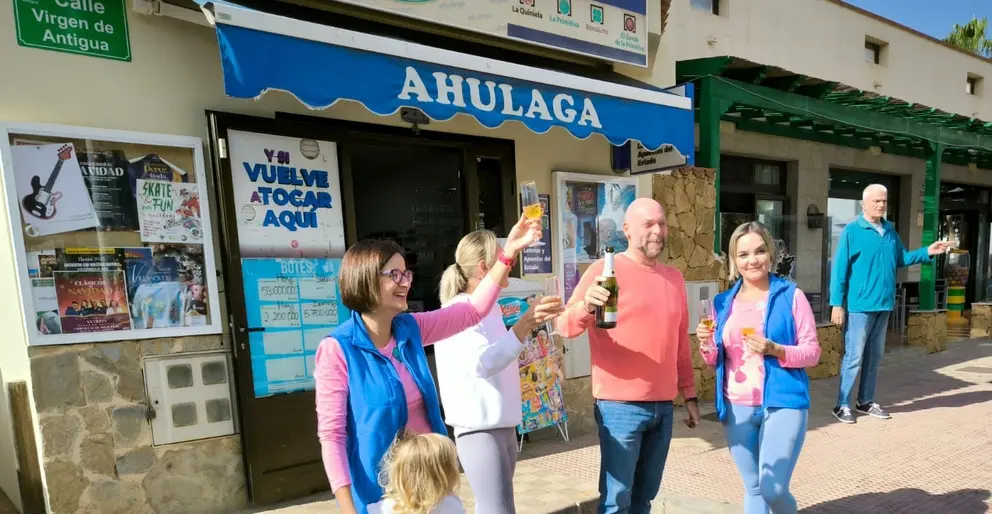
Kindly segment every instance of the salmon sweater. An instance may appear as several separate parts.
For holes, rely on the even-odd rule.
[[[557,320],[557,327],[563,337],[573,338],[588,330],[592,372],[592,392],[595,399],[621,401],[671,401],[681,392],[684,397],[695,397],[694,379],[689,340],[688,311],[684,277],[676,268],[660,263],[646,266],[631,259],[624,254],[615,256],[614,268],[619,288],[617,326],[608,330],[596,328],[594,314],[587,313],[582,302],[587,289],[603,271],[604,263],[601,259],[592,264],[582,277],[571,297],[566,310]]]

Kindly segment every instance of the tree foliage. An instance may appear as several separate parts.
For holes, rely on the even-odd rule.
[[[952,29],[950,34],[945,38],[945,41],[961,48],[978,54],[987,57],[992,57],[992,36],[989,32],[988,19],[984,17],[980,19],[976,17],[964,25],[955,24]]]

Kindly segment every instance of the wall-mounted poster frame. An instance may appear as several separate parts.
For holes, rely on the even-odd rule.
[[[555,272],[561,283],[562,298],[567,301],[582,275],[591,264],[602,255],[602,250],[608,245],[614,246],[617,253],[626,250],[626,239],[622,230],[623,220],[627,206],[640,196],[641,191],[637,177],[573,173],[556,171],[552,173],[554,182],[554,196],[552,200],[555,211],[553,219],[557,229],[554,240]],[[565,361],[565,377],[570,379],[590,375],[589,345],[587,333],[576,338],[569,340]]]
[[[29,346],[54,345],[219,334],[222,329],[210,210],[201,138],[61,125],[0,122],[0,167],[17,273],[22,312]]]

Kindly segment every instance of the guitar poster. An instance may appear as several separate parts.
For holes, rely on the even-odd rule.
[[[73,144],[17,145],[10,147],[17,193],[27,236],[34,237],[70,232],[99,226],[99,221],[83,177]]]
[[[168,182],[164,181],[137,179],[136,188],[141,241],[145,242],[160,243],[171,243],[202,244],[203,238],[198,185],[194,183]]]
[[[134,194],[129,183],[128,163],[123,152],[119,150],[80,152],[78,158],[84,179],[100,223],[102,230],[135,230],[139,228]]]

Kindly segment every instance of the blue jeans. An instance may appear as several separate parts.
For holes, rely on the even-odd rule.
[[[807,428],[808,411],[804,409],[766,408],[734,405],[730,405],[724,428],[731,455],[742,478],[745,491],[744,514],[793,514],[797,512],[797,502],[789,491],[789,484],[803,444]]]
[[[650,514],[651,503],[659,491],[663,473],[673,433],[674,408],[672,402],[630,402],[597,400],[595,406],[595,418],[599,429],[601,460],[599,484],[600,499],[598,514]]]
[[[858,394],[858,405],[863,405],[874,401],[878,369],[884,353],[887,324],[890,312],[866,312],[864,313],[848,313],[845,328],[845,351],[840,372],[840,383],[837,403],[837,407],[848,407],[855,379],[861,371]]]

